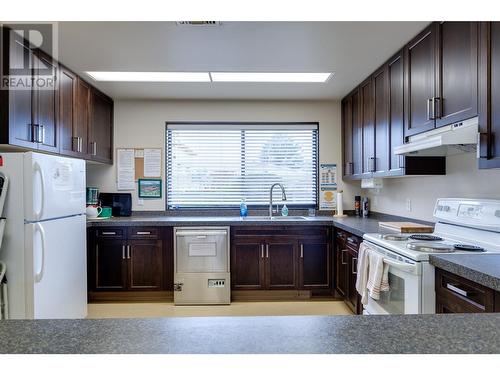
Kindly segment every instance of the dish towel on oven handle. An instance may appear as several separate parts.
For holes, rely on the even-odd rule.
[[[376,300],[380,299],[380,292],[386,291],[390,290],[388,279],[388,274],[389,266],[383,262],[383,256],[372,249],[368,245],[363,242],[360,246],[358,254],[358,260],[356,288],[361,297],[361,301],[364,306],[368,303],[368,296]]]
[[[370,249],[363,241],[360,245],[358,252],[357,272],[356,285],[356,291],[360,294],[361,298],[361,304],[366,305],[368,301],[368,292],[367,288],[368,276],[368,264],[369,262],[368,257]]]
[[[370,249],[368,255],[369,262],[368,267],[368,275],[367,288],[369,292],[369,296],[375,300],[380,300],[380,292],[389,291],[388,274],[389,265],[383,262],[383,256],[375,251]]]

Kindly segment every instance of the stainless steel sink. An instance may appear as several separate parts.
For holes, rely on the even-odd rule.
[[[268,216],[248,216],[242,219],[245,221],[303,221],[308,220],[308,218],[303,216],[273,216],[272,219]]]

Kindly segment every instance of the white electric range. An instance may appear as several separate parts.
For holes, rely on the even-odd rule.
[[[364,243],[374,250],[384,255],[384,262],[389,265],[389,277],[390,291],[382,292],[379,301],[368,297],[368,303],[364,307],[364,314],[406,314],[435,313],[434,268],[429,262],[429,255],[446,253],[451,254],[474,254],[478,255],[496,253],[500,256],[500,200],[446,199],[437,199],[434,211],[434,216],[437,220],[433,234],[368,233],[363,236]]]

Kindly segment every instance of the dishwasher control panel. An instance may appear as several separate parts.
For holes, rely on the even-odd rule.
[[[208,279],[208,287],[211,288],[224,288],[225,286],[225,279]]]

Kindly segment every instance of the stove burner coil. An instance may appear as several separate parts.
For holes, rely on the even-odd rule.
[[[483,248],[478,246],[463,244],[455,244],[454,247],[457,250],[469,251],[474,252],[483,252],[486,250]]]
[[[450,245],[437,243],[415,242],[411,242],[406,245],[407,248],[411,250],[416,251],[430,253],[448,253],[455,252],[455,249]]]
[[[425,241],[439,241],[443,240],[443,238],[436,236],[424,234],[414,234],[409,237],[411,239]]]

